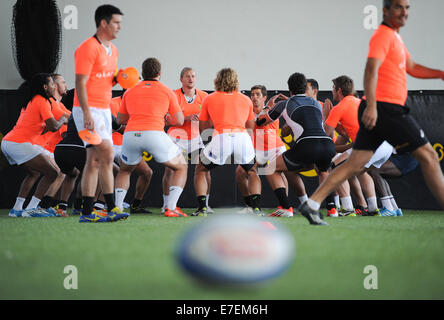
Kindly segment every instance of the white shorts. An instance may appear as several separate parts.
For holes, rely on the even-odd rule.
[[[120,164],[121,157],[122,151],[122,145],[113,145],[114,157],[114,162],[117,162],[115,163]]]
[[[43,147],[39,145],[33,145],[36,147],[41,150],[41,152],[42,154],[47,156],[53,159],[54,159],[54,154],[49,151]]]
[[[181,153],[181,149],[175,144],[165,132],[161,131],[142,131],[138,132],[125,132],[123,138],[122,151],[121,160],[127,165],[137,165],[142,159],[145,151],[152,155],[155,161],[159,163],[164,163],[170,161],[175,158]]]
[[[1,148],[2,152],[8,161],[10,165],[21,165],[29,161],[42,154],[42,150],[36,145],[29,143],[19,143],[3,140],[2,140],[1,144]]]
[[[90,111],[93,119],[94,119],[94,127],[95,131],[99,134],[102,140],[110,140],[112,143],[112,117],[111,110],[109,109],[90,107]],[[83,110],[79,107],[73,107],[72,112],[73,117],[77,130],[80,131],[85,129],[84,124],[84,117]],[[84,144],[86,146],[88,145],[85,141]]]
[[[367,169],[373,166],[377,168],[381,168],[384,163],[390,158],[394,150],[393,146],[386,141],[384,141],[376,150],[371,159],[365,166]]]
[[[281,147],[268,150],[257,150],[256,148],[256,160],[259,165],[264,165],[274,160],[280,155],[286,152],[286,148],[285,146],[281,146]]]
[[[201,137],[199,136],[193,139],[189,140],[181,139],[170,136],[171,140],[177,144],[186,155],[188,155],[196,151],[204,148],[204,145]]]
[[[394,151],[394,149],[392,145],[391,145],[386,141],[384,141],[377,149],[370,160],[365,166],[367,169],[373,166],[377,168],[381,168],[384,163],[389,159]],[[351,154],[352,150],[353,149],[349,149],[345,152],[349,155]]]
[[[234,164],[250,164],[255,157],[255,152],[251,138],[246,132],[236,132],[234,133],[225,133],[214,136],[211,141],[203,150],[203,155],[214,164],[219,165],[224,165],[231,156],[234,155]]]

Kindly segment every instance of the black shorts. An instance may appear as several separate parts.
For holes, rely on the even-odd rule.
[[[54,153],[54,158],[62,173],[67,174],[71,174],[73,169],[76,168],[81,172],[83,171],[86,161],[86,149],[81,147],[69,146],[56,146]]]
[[[336,154],[336,149],[332,140],[328,138],[308,138],[300,141],[283,154],[284,161],[289,171],[300,171],[312,169],[314,164],[322,172],[326,171],[330,168],[332,159]]]
[[[375,127],[371,130],[367,130],[362,123],[362,116],[367,105],[366,101],[362,100],[359,109],[359,123],[360,127],[353,148],[357,150],[371,150],[375,151],[384,141],[388,141],[396,149],[398,153],[404,153],[413,151],[429,142],[424,132],[413,117],[409,113],[409,108],[400,105],[382,102],[377,102],[378,119]]]

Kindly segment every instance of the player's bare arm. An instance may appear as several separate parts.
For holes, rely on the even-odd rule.
[[[373,58],[368,58],[367,63],[365,68],[364,81],[364,93],[367,100],[367,106],[362,117],[362,121],[365,127],[369,130],[371,130],[375,127],[378,115],[377,113],[376,98],[376,91],[378,76],[378,70],[381,65],[381,61],[377,59]]]
[[[75,86],[79,102],[84,115],[84,125],[85,129],[92,130],[94,130],[94,121],[91,115],[88,102],[88,98],[86,86],[89,76],[86,75],[76,74]]]
[[[444,80],[444,71],[437,69],[433,69],[429,68],[417,63],[410,58],[410,59],[407,60],[406,68],[409,75],[416,78],[427,79],[439,79]]]

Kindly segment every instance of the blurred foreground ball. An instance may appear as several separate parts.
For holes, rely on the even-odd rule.
[[[256,284],[277,277],[287,269],[293,260],[295,252],[294,238],[283,227],[260,218],[251,216],[229,215],[218,214],[191,228],[182,238],[177,249],[177,261],[185,271],[198,280],[209,283],[234,285],[239,284]]]
[[[120,71],[117,76],[117,81],[123,89],[128,89],[132,88],[137,85],[140,79],[139,73],[137,69],[133,67],[129,67]]]

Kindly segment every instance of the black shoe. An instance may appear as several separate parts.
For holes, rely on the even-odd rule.
[[[307,202],[304,202],[298,209],[303,216],[310,222],[310,224],[314,225],[329,226],[326,222],[322,220],[322,215],[317,211],[312,209],[308,206]]]
[[[204,208],[198,209],[193,213],[192,212],[191,216],[204,216],[204,217],[208,216],[207,208],[205,206]]]
[[[152,214],[153,212],[146,208],[140,207],[135,207],[131,206],[130,209],[130,213],[133,214]]]

